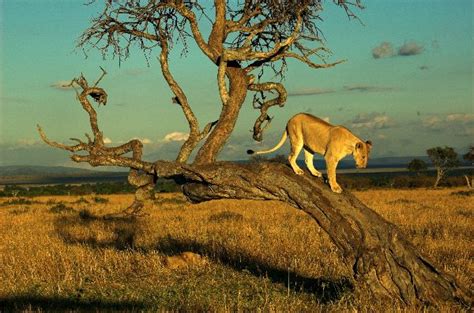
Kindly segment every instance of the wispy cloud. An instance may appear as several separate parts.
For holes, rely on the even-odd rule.
[[[396,89],[392,87],[377,86],[373,85],[353,84],[355,85],[347,85],[343,87],[345,91],[350,91],[369,92],[375,92],[388,91],[392,91]]]
[[[299,96],[307,96],[324,94],[333,93],[337,91],[333,89],[315,88],[309,88],[307,89],[296,90],[288,92],[288,97]]]
[[[347,85],[337,89],[329,89],[311,88],[288,92],[288,97],[295,96],[308,96],[324,94],[344,92],[375,92],[394,91],[398,89],[394,87],[384,86],[380,86],[364,84],[354,84],[350,85]]]
[[[394,55],[394,50],[392,44],[389,42],[382,42],[380,45],[372,49],[372,54],[373,58],[377,59],[381,58],[390,57]]]

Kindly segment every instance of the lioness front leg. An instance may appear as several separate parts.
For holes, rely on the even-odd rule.
[[[290,164],[294,172],[298,175],[303,175],[304,171],[297,165],[296,161],[298,156],[300,152],[303,147],[303,141],[302,139],[292,138],[290,134],[291,152],[288,158]]]
[[[326,162],[327,172],[330,186],[332,191],[336,193],[340,193],[342,192],[342,188],[340,186],[336,181],[336,169],[339,161],[337,158],[330,157],[326,158],[325,157]]]
[[[305,157],[305,162],[307,167],[313,176],[320,177],[322,176],[322,173],[315,169],[314,165],[313,160],[314,155],[310,152],[308,150],[304,149]]]

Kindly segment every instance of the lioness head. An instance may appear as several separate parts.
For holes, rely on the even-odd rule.
[[[366,168],[369,156],[370,151],[372,146],[372,142],[369,140],[364,143],[365,142],[358,142],[355,147],[353,154],[353,155],[356,165],[357,168]]]

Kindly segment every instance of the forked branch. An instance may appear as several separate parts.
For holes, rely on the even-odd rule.
[[[84,162],[88,163],[92,166],[117,166],[130,168],[129,179],[130,184],[137,187],[134,203],[129,207],[129,211],[136,214],[143,205],[145,200],[153,196],[152,191],[155,184],[155,173],[154,164],[142,160],[142,153],[143,145],[139,140],[135,139],[116,147],[106,147],[103,138],[103,134],[98,127],[97,113],[91,104],[88,97],[92,97],[97,103],[105,105],[107,101],[107,94],[104,89],[96,86],[101,79],[106,75],[104,69],[102,75],[97,81],[93,87],[90,87],[85,77],[82,75],[72,80],[71,84],[76,84],[83,90],[78,95],[78,99],[84,110],[88,113],[91,127],[93,134],[93,139],[86,133],[87,143],[77,138],[70,138],[78,143],[74,145],[68,145],[50,140],[46,135],[42,128],[38,125],[38,131],[43,141],[47,144],[53,147],[72,152],[71,159],[76,162]],[[131,152],[131,157],[125,155]],[[86,154],[78,154],[83,151]]]

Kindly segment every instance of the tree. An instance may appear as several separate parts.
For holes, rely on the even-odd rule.
[[[474,162],[474,146],[471,146],[469,150],[466,154],[463,155],[463,159],[471,162],[471,166]],[[474,187],[474,176],[471,169],[471,181],[468,176],[469,175],[464,175],[465,178],[467,183],[468,188],[471,189]]]
[[[414,158],[408,165],[408,167],[407,167],[410,172],[414,172],[418,174],[419,174],[420,171],[423,171],[427,169],[427,167],[426,163],[422,160]]]
[[[434,188],[436,188],[441,180],[445,177],[448,171],[458,166],[459,166],[459,162],[457,154],[452,147],[445,146],[444,148],[439,146],[427,150],[427,153],[430,159],[437,171],[437,175],[436,180],[434,184]]]
[[[104,146],[103,134],[99,128],[96,111],[90,103],[91,98],[101,105],[107,104],[107,93],[97,85],[105,75],[105,70],[92,86],[82,74],[70,83],[78,88],[77,97],[83,108],[88,113],[93,136],[87,135],[87,141],[75,138],[76,145],[67,145],[50,140],[38,125],[38,130],[43,140],[49,145],[72,152],[72,160],[96,166],[120,166],[130,168],[129,183],[136,187],[135,200],[125,212],[138,213],[145,201],[153,197],[153,189],[158,177],[173,179],[181,185],[184,194],[190,201],[197,202],[226,198],[243,199],[280,200],[306,212],[317,222],[341,251],[353,272],[353,279],[377,295],[393,298],[406,303],[452,300],[458,297],[468,300],[469,294],[450,277],[420,255],[404,237],[399,229],[368,208],[348,192],[336,196],[319,178],[295,175],[287,165],[276,162],[261,162],[250,164],[237,164],[216,161],[219,153],[232,132],[242,105],[248,94],[253,91],[253,107],[259,111],[253,127],[253,138],[259,142],[271,120],[267,112],[271,107],[284,105],[287,97],[286,89],[281,82],[264,81],[267,71],[283,79],[288,59],[299,61],[314,69],[332,67],[344,61],[328,63],[324,61],[329,51],[323,44],[319,24],[324,2],[317,0],[275,0],[227,2],[223,0],[214,0],[211,7],[204,7],[207,1],[175,0],[160,1],[119,0],[105,2],[104,8],[79,40],[79,47],[96,48],[105,55],[112,54],[120,60],[126,59],[135,44],[147,54],[159,48],[159,60],[164,77],[174,95],[172,101],[180,106],[189,125],[189,137],[183,144],[174,162],[159,160],[152,162],[142,160],[142,144],[137,138],[117,147]],[[187,50],[187,40],[194,40],[200,51],[215,65],[221,112],[217,120],[208,122],[202,129],[184,91],[174,77],[169,66],[169,51],[177,41]],[[362,7],[358,0],[351,3],[341,0],[332,0],[352,18],[356,18],[351,9]],[[210,33],[206,39],[201,28],[206,22],[210,25]],[[193,162],[189,162],[189,157],[203,140]],[[269,92],[275,96],[268,99]]]

